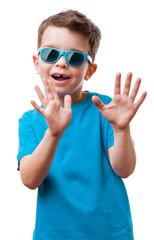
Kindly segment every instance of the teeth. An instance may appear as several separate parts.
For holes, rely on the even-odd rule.
[[[55,74],[51,76],[56,80],[65,80],[69,78],[70,77],[65,76],[67,75],[65,75]]]
[[[56,74],[58,75],[53,75],[53,77],[58,77],[58,78],[62,76],[60,75]]]

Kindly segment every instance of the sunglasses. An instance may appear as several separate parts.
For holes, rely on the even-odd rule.
[[[38,54],[40,54],[41,60],[46,63],[56,63],[63,54],[68,65],[72,66],[73,67],[81,67],[85,62],[87,58],[91,64],[92,63],[92,59],[89,55],[82,52],[76,51],[61,51],[53,48],[45,47],[43,48],[39,48],[39,50]]]

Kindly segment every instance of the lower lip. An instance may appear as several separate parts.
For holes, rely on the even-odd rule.
[[[54,83],[58,85],[64,85],[68,83],[69,81],[69,79],[63,80],[57,80],[53,79]]]

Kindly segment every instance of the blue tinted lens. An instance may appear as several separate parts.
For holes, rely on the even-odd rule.
[[[46,62],[51,63],[55,62],[58,58],[59,56],[59,52],[55,49],[46,48],[42,50],[41,55],[42,60]]]
[[[75,67],[79,67],[79,66],[83,65],[84,61],[84,55],[81,53],[75,52],[71,52],[71,51],[67,53],[66,57],[69,64]]]

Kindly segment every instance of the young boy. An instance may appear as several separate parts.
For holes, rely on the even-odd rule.
[[[128,73],[122,95],[120,88],[121,73],[116,74],[114,96],[112,100],[107,96],[82,90],[84,80],[88,81],[96,70],[97,66],[94,61],[101,37],[100,30],[84,15],[76,11],[68,10],[50,17],[41,23],[38,33],[38,55],[33,56],[35,67],[43,82],[45,95],[37,85],[35,89],[42,104],[41,108],[35,101],[30,101],[35,109],[25,113],[19,121],[19,140],[18,167],[24,185],[31,189],[38,189],[36,220],[35,230],[33,236],[34,240],[63,240],[133,240],[133,233],[131,215],[127,194],[122,178],[126,178],[134,172],[136,161],[135,152],[130,133],[129,123],[146,97],[145,91],[136,103],[134,102],[142,80],[138,78],[131,93],[129,96],[132,74]]]

